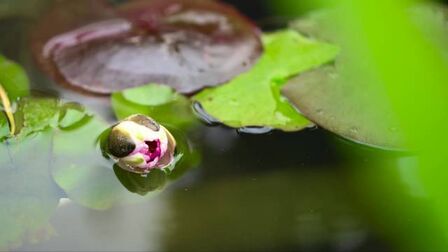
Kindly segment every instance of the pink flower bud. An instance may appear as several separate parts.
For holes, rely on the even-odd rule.
[[[174,160],[174,154],[176,143],[173,137],[169,131],[149,117],[142,115],[134,115],[125,119],[112,127],[108,140],[107,152],[118,164],[121,168],[135,173],[144,174],[148,173],[153,169],[162,169],[171,165]]]

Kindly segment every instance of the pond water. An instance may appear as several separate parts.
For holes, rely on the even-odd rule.
[[[200,124],[187,132],[180,132],[193,148],[197,164],[153,185],[145,196],[129,192],[122,184],[109,163],[102,158],[96,145],[79,146],[83,136],[96,137],[103,129],[95,119],[84,126],[69,132],[49,136],[45,131],[25,144],[1,144],[0,152],[0,248],[16,251],[262,251],[285,250],[308,251],[406,251],[410,248],[416,251],[432,250],[431,241],[437,240],[438,227],[426,203],[425,193],[418,182],[418,160],[410,155],[376,150],[343,140],[317,127],[295,133],[273,132],[262,134],[247,134],[251,129],[237,131],[223,126]],[[83,104],[99,118],[111,124],[116,121],[107,97],[87,96],[61,87],[40,71],[31,55],[29,33],[38,15],[17,15],[13,13],[0,17],[0,52],[23,66],[27,71],[35,94],[55,97]]]

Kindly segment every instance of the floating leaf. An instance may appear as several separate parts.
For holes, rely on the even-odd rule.
[[[81,123],[85,120],[89,118],[89,114],[86,112],[84,107],[77,103],[64,103],[59,100],[54,98],[32,97],[22,97],[17,103],[17,110],[14,115],[15,121],[16,121],[17,131],[15,138],[19,139],[38,132],[44,131],[50,128],[55,129],[60,129],[69,130]],[[9,127],[8,122],[3,114],[0,114],[0,140],[4,140],[11,136],[5,131],[9,131]]]
[[[362,78],[356,77],[356,73],[348,73],[344,67],[351,58],[348,44],[344,39],[344,32],[335,21],[342,12],[336,9],[315,12],[305,17],[292,22],[291,27],[311,37],[335,42],[348,49],[337,59],[336,68],[328,67],[304,74],[292,80],[289,84],[285,86],[282,92],[305,116],[317,124],[337,134],[354,141],[373,146],[389,149],[402,149],[406,148],[405,138],[388,102],[374,102],[378,101],[388,101],[383,90],[377,90],[379,80],[365,74],[359,74]],[[425,36],[443,48],[446,48],[448,29],[447,22],[448,12],[445,6],[435,4],[420,4],[409,9],[409,14],[419,28],[424,32]],[[367,73],[369,68],[361,62],[355,64],[359,73]]]
[[[258,28],[234,9],[217,1],[161,0],[153,1],[135,1],[120,5],[114,9],[105,7],[93,9],[100,13],[90,10],[82,12],[75,17],[70,13],[69,8],[82,9],[73,4],[61,7],[67,9],[67,15],[62,15],[63,11],[57,8],[45,16],[36,32],[34,44],[36,54],[45,69],[57,77],[63,77],[67,83],[79,89],[96,93],[107,94],[153,82],[166,84],[183,93],[191,93],[205,87],[218,85],[249,69],[258,58],[262,50]],[[53,33],[48,30],[54,23],[58,23],[58,27]],[[85,17],[93,23],[81,22]],[[81,5],[86,6],[86,1],[77,1]]]
[[[177,128],[186,129],[191,127],[196,123],[196,119],[191,109],[190,101],[185,97],[172,91],[168,92],[167,87],[151,84],[145,86],[139,87],[113,94],[111,99],[114,112],[118,119],[122,119],[135,114],[141,114],[149,116],[163,125],[170,126]],[[163,89],[165,91],[158,92]],[[148,104],[158,104],[156,105],[150,105]]]
[[[365,75],[363,79],[357,78],[353,74],[347,73],[338,73],[334,67],[328,66],[312,71],[303,74],[291,80],[287,85],[283,87],[282,92],[305,116],[320,126],[339,135],[351,140],[365,144],[385,148],[398,149],[404,147],[404,140],[400,131],[400,127],[396,121],[389,104],[384,102],[380,103],[372,103],[372,97],[381,95],[374,85],[366,85],[365,81],[372,81]],[[387,101],[387,99],[382,99],[382,101]]]
[[[16,120],[19,124],[18,125],[19,136],[25,136],[35,132],[42,131],[48,128],[55,128],[58,126],[59,110],[59,100],[52,98],[37,98],[27,97],[20,100],[18,104],[18,112],[15,114]]]
[[[141,105],[151,106],[155,106],[165,104],[177,99],[177,94],[170,87],[162,85],[154,84],[149,84],[144,86],[135,88],[127,89],[122,92],[123,97],[127,100],[134,102]]]
[[[29,81],[27,76],[25,72],[22,67],[15,63],[5,58],[4,56],[0,55],[0,83],[8,94],[9,98],[13,101],[19,97],[28,96],[29,94]]]
[[[90,118],[90,116],[86,113],[85,108],[81,105],[80,104],[71,102],[72,103],[66,103],[62,105],[60,109],[59,120],[59,127],[62,129],[68,130],[82,122],[84,120]]]
[[[239,76],[227,84],[220,87],[204,90],[193,98],[199,101],[206,112],[228,126],[237,128],[249,126],[266,126],[289,131],[299,130],[310,125],[309,121],[301,115],[280,95],[280,87],[292,76],[330,61],[334,59],[338,52],[338,47],[328,44],[310,40],[291,30],[286,30],[264,36],[265,53],[252,70]]]

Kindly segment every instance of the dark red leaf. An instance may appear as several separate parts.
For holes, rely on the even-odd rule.
[[[71,11],[65,6],[61,6],[45,17],[38,27],[36,45],[38,56],[46,70],[62,78],[69,84],[83,90],[95,93],[106,94],[128,88],[154,82],[168,85],[183,93],[192,93],[205,87],[218,85],[249,69],[259,56],[262,50],[258,28],[233,8],[215,1],[201,0],[147,0],[145,1],[132,1],[113,9],[104,4],[94,10],[86,10],[72,18],[60,14]],[[96,1],[78,1],[85,7],[76,7],[82,9]],[[52,23],[56,23],[57,29],[52,28]],[[94,20],[86,24],[85,20]],[[100,13],[95,13],[97,9]]]

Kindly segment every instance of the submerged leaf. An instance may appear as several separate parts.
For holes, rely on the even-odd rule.
[[[167,175],[164,171],[157,169],[153,170],[145,176],[142,176],[122,169],[117,165],[113,168],[117,177],[124,186],[131,192],[136,193],[143,196],[153,191],[163,188],[165,184],[167,179]]]
[[[199,101],[206,112],[228,126],[236,128],[250,126],[266,126],[289,131],[299,130],[310,125],[309,121],[301,115],[280,95],[280,87],[292,76],[330,61],[334,59],[339,50],[336,46],[307,39],[296,32],[289,30],[278,32],[264,36],[265,53],[252,70],[239,76],[225,85],[215,88],[204,90],[193,98]]]
[[[155,0],[151,1],[135,1],[120,5],[114,9],[104,7],[104,13],[96,13],[91,10],[85,12],[86,17],[94,22],[88,24],[78,21],[69,12],[67,19],[57,8],[45,16],[38,29],[35,42],[37,56],[47,70],[57,77],[62,76],[67,83],[79,89],[100,94],[107,94],[153,82],[167,84],[182,93],[191,93],[205,87],[218,85],[249,69],[258,58],[262,50],[258,28],[234,9],[219,2],[206,0]],[[59,23],[53,34],[48,33],[48,26],[54,22]],[[80,20],[84,18],[82,13],[76,18]],[[68,23],[64,30],[64,22]],[[87,1],[81,1],[85,6]]]
[[[70,199],[79,204],[88,208],[101,210],[109,208],[114,205],[131,200],[136,200],[136,198],[129,195],[117,179],[112,169],[112,165],[103,158],[97,145],[96,138],[109,126],[104,122],[97,118],[93,118],[75,130],[69,131],[58,131],[54,137],[54,155],[51,173],[56,183],[63,189]]]
[[[12,245],[19,244],[26,234],[36,231],[47,225],[49,219],[56,208],[60,197],[60,191],[54,183],[50,175],[48,166],[51,162],[51,157],[52,133],[49,131],[45,131],[22,140],[20,142],[13,140],[0,144],[0,250],[5,250]]]
[[[3,87],[7,93],[9,98],[13,101],[20,97],[29,95],[29,81],[27,76],[25,72],[22,67],[0,55],[0,83]]]
[[[163,188],[165,181],[171,178],[170,174],[175,172],[180,176],[187,170],[197,164],[198,159],[195,153],[194,158],[190,157],[191,149],[185,149],[186,143],[186,139],[179,136],[174,132],[180,148],[179,151],[188,159],[182,159],[180,166],[173,171],[166,170],[152,170],[146,178],[138,174],[130,174],[120,168],[112,170],[113,164],[104,158],[101,154],[101,149],[107,148],[98,144],[104,145],[110,132],[109,127],[105,122],[97,118],[93,117],[87,122],[75,130],[67,131],[57,131],[54,137],[54,155],[51,172],[55,181],[65,192],[71,200],[83,206],[93,209],[104,210],[116,205],[145,200],[141,196],[145,195],[149,196],[156,195]],[[136,194],[130,194],[128,190]]]

